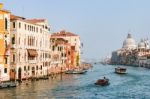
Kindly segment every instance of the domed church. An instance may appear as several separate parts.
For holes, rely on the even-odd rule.
[[[121,48],[129,50],[136,49],[137,46],[136,45],[135,41],[132,37],[130,33],[126,36],[128,37],[124,40],[123,45],[123,47]]]
[[[148,39],[143,40],[142,38],[141,40],[138,44],[138,49],[149,49],[149,43]]]

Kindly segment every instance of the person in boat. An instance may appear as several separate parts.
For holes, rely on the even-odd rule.
[[[104,76],[103,80],[105,81],[109,81],[109,79]]]
[[[105,79],[106,79],[105,75],[104,78]]]

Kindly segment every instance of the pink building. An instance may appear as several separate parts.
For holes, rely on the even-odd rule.
[[[51,36],[51,40],[53,40],[54,44],[53,45],[51,41],[52,50],[52,53],[57,53],[57,54],[60,52],[55,52],[55,47],[56,49],[60,47],[58,46],[61,46],[63,50],[62,51],[59,55],[62,56],[62,62],[59,64],[62,65],[65,63],[65,65],[63,65],[67,68],[66,69],[76,68],[75,67],[80,65],[80,37],[77,35],[70,32],[62,31],[61,31],[57,33],[53,33]]]

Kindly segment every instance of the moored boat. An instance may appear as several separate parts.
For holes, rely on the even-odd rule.
[[[95,84],[96,85],[101,85],[102,86],[109,85],[109,79],[106,79],[104,76],[104,79],[98,79]]]
[[[121,74],[125,74],[127,69],[122,67],[118,67],[116,68],[115,69],[115,73]]]
[[[64,73],[68,74],[83,74],[87,72],[87,70],[69,70]]]
[[[6,88],[17,87],[17,82],[6,82],[4,83],[0,83],[0,88]]]

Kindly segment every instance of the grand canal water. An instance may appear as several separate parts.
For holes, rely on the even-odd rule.
[[[129,67],[131,66],[126,67],[127,69],[127,74],[123,75],[119,75],[114,73],[114,68],[117,66],[103,65],[95,65],[94,67],[89,70],[86,74],[82,75],[58,75],[56,78],[47,80],[42,80],[34,82],[29,83],[27,87],[24,82],[16,88],[4,89],[0,89],[0,99],[150,99],[150,69],[141,68],[137,67]],[[110,85],[108,86],[95,86],[94,83],[95,83],[97,79],[101,78],[104,76],[110,79]]]

